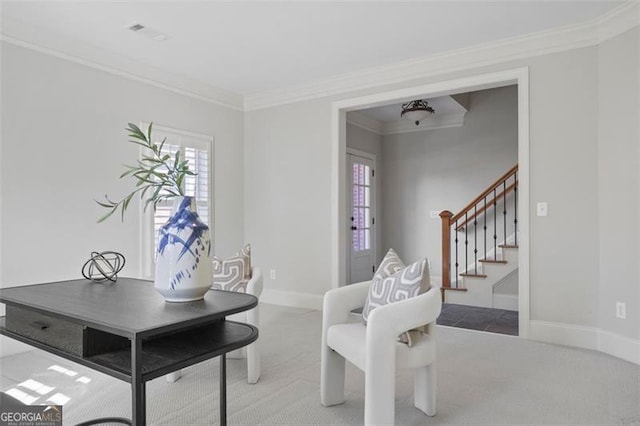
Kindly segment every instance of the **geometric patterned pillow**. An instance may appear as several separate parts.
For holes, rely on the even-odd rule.
[[[379,266],[373,277],[373,280],[385,278],[390,276],[402,269],[406,266],[393,249],[391,247],[381,262]]]
[[[250,244],[246,244],[243,248],[236,253],[236,256],[245,256],[247,259],[247,267],[245,273],[245,278],[250,280],[252,272],[251,263],[251,248]]]
[[[240,292],[245,293],[249,279],[247,279],[247,271],[250,271],[249,266],[249,257],[242,255],[237,255],[223,260],[216,256],[213,259],[213,289]]]
[[[374,279],[370,287],[366,303],[362,313],[363,319],[366,325],[368,317],[373,310],[377,307],[416,296],[425,292],[430,289],[430,278],[426,258],[412,264],[388,277],[379,279]]]
[[[393,248],[390,248],[381,262],[371,281],[381,280],[388,277],[405,268],[405,265]],[[368,313],[372,308],[369,307],[369,299],[368,297],[363,308],[363,320],[366,325]],[[365,317],[365,312],[367,313]]]

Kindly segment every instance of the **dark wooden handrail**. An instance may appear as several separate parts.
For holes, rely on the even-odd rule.
[[[491,200],[481,207],[476,211],[462,223],[458,225],[457,231],[463,230],[465,225],[471,221],[476,217],[481,214],[498,200],[515,189],[517,185],[517,182],[514,182],[505,189],[507,190],[502,191],[498,194]]]
[[[456,225],[456,231],[463,229],[470,221],[475,220],[477,216],[485,212],[488,207],[494,204],[500,197],[506,200],[506,196],[509,192],[517,190],[517,176],[518,166],[517,164],[498,179],[459,212],[455,214],[447,210],[440,212],[442,223],[442,296],[444,301],[444,289],[452,289],[451,284],[451,230],[452,226]],[[477,205],[501,186],[503,186],[502,192],[494,197],[492,200],[477,209]],[[504,189],[506,182],[510,177],[514,177],[514,182]],[[464,221],[461,225],[455,222],[464,217]],[[474,210],[470,218],[469,211]],[[458,259],[456,254],[456,272]],[[506,233],[506,224],[505,226],[505,235]]]
[[[491,185],[464,208],[458,213],[453,216],[450,221],[454,222],[462,217],[466,213],[472,209],[476,204],[488,195],[505,181],[512,176],[518,171],[518,166],[517,164],[513,167]]]

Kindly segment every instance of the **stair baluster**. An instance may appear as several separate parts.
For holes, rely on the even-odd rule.
[[[478,254],[477,245],[477,206],[478,205],[474,206],[474,219],[473,223],[474,227],[474,256],[475,274],[478,275],[478,263],[477,252]]]
[[[497,260],[497,204],[496,189],[494,189],[493,192],[493,205],[494,209],[493,213],[494,223],[493,232],[494,232],[493,236],[494,244],[494,260]]]
[[[503,183],[503,244],[507,244],[507,202],[506,197],[507,193],[506,186],[506,179]]]
[[[518,224],[517,216],[518,208],[517,210],[518,194],[518,189],[517,185],[518,181],[517,174],[517,170],[514,176],[514,215],[514,245],[518,247],[518,241],[517,222]]]

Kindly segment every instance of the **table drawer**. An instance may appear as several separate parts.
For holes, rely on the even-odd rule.
[[[83,356],[83,339],[84,327],[81,325],[26,309],[10,305],[6,305],[6,326],[7,330],[34,340],[79,356]]]

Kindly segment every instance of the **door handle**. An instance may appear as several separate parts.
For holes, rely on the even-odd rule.
[[[351,230],[357,230],[357,227],[355,226],[351,226]]]

